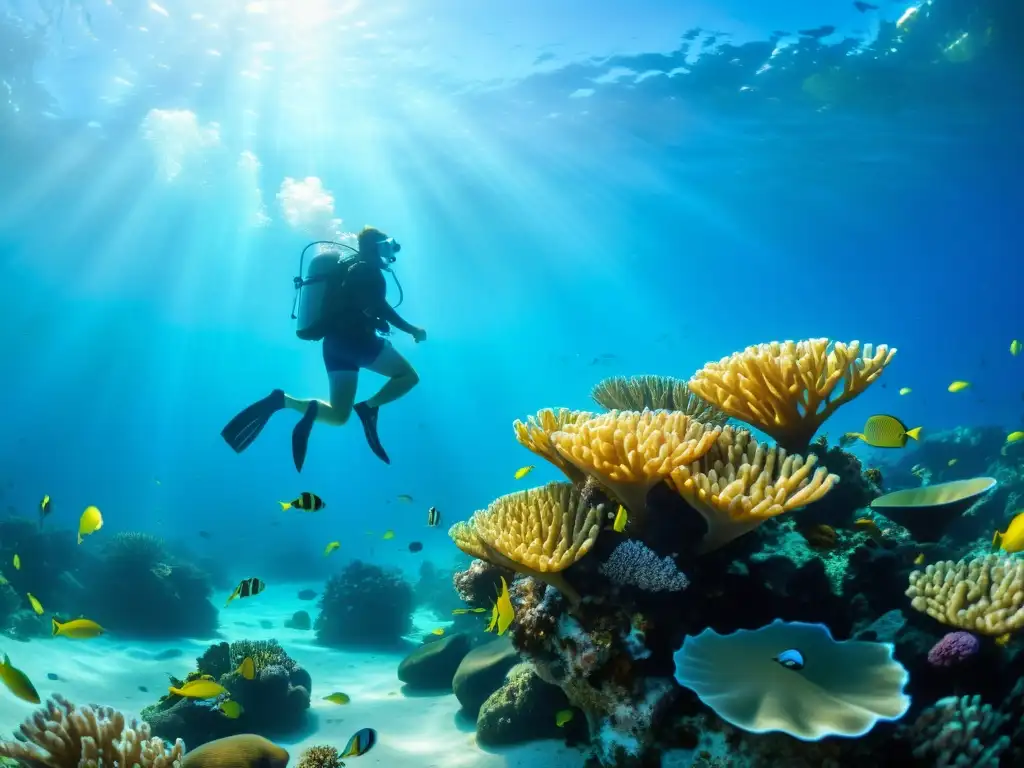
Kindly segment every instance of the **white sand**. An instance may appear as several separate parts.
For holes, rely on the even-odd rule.
[[[298,741],[280,741],[292,754],[292,766],[304,748],[324,742],[342,748],[357,729],[370,726],[378,732],[378,745],[366,755],[348,762],[350,768],[409,765],[419,768],[496,768],[500,766],[531,768],[582,766],[582,753],[556,741],[536,742],[498,752],[484,751],[476,744],[473,726],[457,716],[460,707],[454,695],[403,695],[396,672],[402,654],[363,653],[326,649],[315,645],[313,632],[283,628],[283,622],[298,610],[307,610],[315,620],[317,603],[297,600],[297,591],[308,586],[319,592],[323,585],[298,584],[275,589],[273,593],[236,601],[221,612],[221,639],[229,641],[277,639],[292,658],[309,671],[313,680],[311,708],[316,731]],[[143,707],[155,702],[168,686],[168,673],[182,678],[213,640],[144,642],[128,641],[109,635],[91,640],[43,639],[22,643],[4,638],[0,646],[15,666],[27,674],[44,700],[52,693],[60,693],[74,703],[110,705],[135,718]],[[0,686],[0,733],[4,738],[37,708],[14,697]],[[324,696],[339,690],[351,696],[351,703],[342,707],[323,700]],[[421,633],[434,627],[435,617],[418,613],[415,618]],[[154,655],[169,649],[180,649],[183,655],[169,660],[153,660]],[[273,622],[271,630],[260,627],[262,620]],[[55,673],[60,680],[47,680],[47,673]]]

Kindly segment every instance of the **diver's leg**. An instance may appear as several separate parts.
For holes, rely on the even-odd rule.
[[[333,425],[344,425],[350,416],[358,381],[358,366],[352,359],[352,354],[347,343],[339,339],[328,337],[323,342],[323,357],[330,385],[330,402],[320,400],[295,398],[286,394],[284,396],[285,407],[297,411],[305,416],[312,403],[316,403],[315,414],[312,418],[317,422]]]
[[[419,377],[409,362],[389,343],[385,343],[375,360],[365,367],[370,371],[385,376],[389,379],[377,393],[366,401],[367,406],[374,409],[398,399],[408,393],[419,381]]]
[[[311,404],[316,403],[316,407],[315,421],[331,425],[339,425],[344,424],[348,418],[347,412],[343,417],[336,413],[331,403],[317,399],[301,399],[285,394],[285,406],[290,409],[305,415]]]

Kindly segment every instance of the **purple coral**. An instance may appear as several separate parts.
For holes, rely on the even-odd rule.
[[[641,542],[636,540],[628,540],[619,544],[605,563],[600,568],[602,574],[616,584],[634,586],[646,591],[654,592],[684,590],[689,584],[689,579],[678,570],[674,561],[670,557],[658,558],[657,554]]]
[[[969,632],[959,631],[948,633],[932,647],[927,656],[928,662],[934,667],[951,667],[963,663],[976,654],[980,648],[980,643],[977,637]]]

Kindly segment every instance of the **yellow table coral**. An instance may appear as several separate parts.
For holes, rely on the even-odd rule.
[[[552,483],[544,486],[499,497],[484,510],[476,512],[468,523],[458,523],[448,532],[458,547],[469,555],[518,572],[536,577],[554,586],[572,602],[578,602],[579,596],[560,573],[587,554],[593,546],[601,529],[603,506],[589,507],[572,484]]]
[[[651,488],[666,479],[674,469],[692,463],[709,450],[720,432],[721,427],[711,427],[677,411],[614,411],[564,425],[562,430],[551,434],[551,443],[563,457],[581,471],[592,477],[611,492],[633,515],[642,516],[646,508],[646,497]]]
[[[912,571],[906,595],[911,598],[912,607],[946,625],[995,637],[1024,629],[1024,560],[992,555],[965,561],[940,561],[929,565],[922,571]]]
[[[700,553],[708,552],[720,547],[757,527],[767,519],[809,504],[821,498],[838,482],[838,477],[821,467],[812,473],[817,459],[813,454],[806,459],[798,455],[787,456],[784,449],[758,444],[747,431],[724,427],[711,448],[697,461],[672,471],[667,483],[704,517],[708,530],[701,542]]]
[[[516,420],[513,424],[514,433],[519,443],[556,466],[574,483],[581,483],[586,480],[582,472],[564,459],[555,449],[551,443],[551,435],[568,425],[591,418],[592,414],[563,408],[555,409],[547,408],[541,410],[534,416],[529,416],[526,422]]]
[[[818,428],[840,406],[856,397],[880,376],[897,351],[884,345],[865,344],[862,352],[858,340],[847,344],[820,338],[797,342],[772,342],[749,347],[719,361],[706,364],[688,383],[692,391],[729,415],[765,432],[784,448],[794,452],[804,452]]]

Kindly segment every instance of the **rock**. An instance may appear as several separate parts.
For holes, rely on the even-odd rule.
[[[269,629],[273,628],[273,623],[269,620],[262,620],[259,622],[262,629]]]
[[[312,621],[308,612],[300,610],[300,611],[295,612],[291,618],[285,621],[285,626],[289,628],[301,630],[309,630],[312,626]]]
[[[477,742],[483,746],[494,747],[523,743],[533,740],[564,737],[564,729],[556,726],[556,715],[558,711],[569,708],[569,702],[561,689],[543,681],[529,664],[518,664],[509,672],[505,684],[489,696],[480,708],[477,723]]]
[[[183,768],[256,768],[260,766],[267,768],[285,768],[289,760],[289,755],[287,751],[260,736],[251,734],[244,734],[227,737],[207,743],[187,753],[182,762]]]
[[[411,688],[426,690],[451,689],[453,676],[463,659],[470,650],[470,637],[462,633],[455,633],[441,640],[423,645],[407,656],[399,665],[398,674],[399,679]]]
[[[510,637],[503,637],[472,649],[462,660],[452,679],[452,688],[464,711],[470,717],[476,717],[481,706],[488,697],[502,686],[507,673],[519,659],[518,654],[512,646]]]
[[[298,594],[298,598],[301,600],[312,600],[318,595],[315,591],[311,589],[303,589]]]

